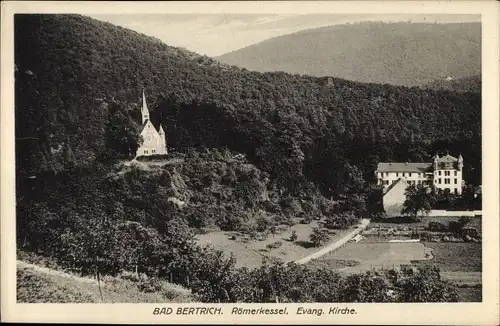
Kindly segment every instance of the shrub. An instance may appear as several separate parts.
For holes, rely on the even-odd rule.
[[[347,229],[358,221],[358,218],[351,212],[343,212],[345,213],[340,213],[327,217],[324,226],[329,229]]]
[[[270,249],[276,249],[282,246],[283,243],[281,241],[277,241],[267,245],[266,247]]]
[[[158,155],[144,156],[140,156],[136,158],[137,161],[148,162],[148,161],[163,160],[169,158],[169,155],[167,154],[163,154],[165,155]]]
[[[444,223],[436,222],[429,222],[428,225],[427,229],[430,231],[439,232],[446,232],[448,229],[448,225],[447,227]]]
[[[306,215],[303,219],[301,219],[300,223],[303,224],[310,224],[313,220],[311,216],[310,215]]]
[[[314,228],[311,234],[310,235],[310,240],[315,247],[317,247],[321,246],[329,240],[329,235],[327,230],[326,229]]]

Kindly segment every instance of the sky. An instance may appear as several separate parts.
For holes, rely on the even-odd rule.
[[[366,21],[381,21],[392,22],[401,21],[424,22],[463,22],[480,21],[480,15],[465,15],[461,14],[447,15],[371,14],[356,15],[336,14],[327,14],[289,15],[281,14],[277,15],[251,14],[118,14],[114,15],[91,15],[91,17],[130,29],[159,39],[171,46],[182,47],[194,52],[213,57],[227,53],[262,41],[270,38],[311,28]]]

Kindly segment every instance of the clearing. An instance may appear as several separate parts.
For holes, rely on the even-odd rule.
[[[309,240],[309,236],[313,228],[318,226],[318,221],[313,221],[309,224],[296,224],[292,226],[281,225],[285,230],[274,235],[270,234],[259,240],[248,240],[239,236],[238,232],[216,231],[198,235],[198,243],[202,246],[212,245],[214,248],[223,250],[227,254],[233,253],[236,258],[236,267],[259,268],[264,257],[270,257],[279,258],[286,262],[296,261],[315,253],[339,240],[356,229],[356,225],[346,230],[330,230],[330,240],[322,247],[313,247]],[[269,249],[267,246],[278,241],[282,243],[277,249]],[[292,231],[296,231],[297,236],[297,240],[294,242],[289,241]],[[235,236],[235,240],[230,239]]]

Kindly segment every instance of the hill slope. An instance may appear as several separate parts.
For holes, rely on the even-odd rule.
[[[136,122],[141,91],[145,88],[155,124],[161,123],[166,129],[169,148],[184,148],[201,145],[208,147],[226,147],[248,155],[249,159],[283,186],[291,187],[305,174],[308,178],[336,191],[336,183],[347,184],[334,171],[346,170],[345,160],[360,166],[367,176],[372,176],[373,160],[408,160],[409,142],[421,153],[410,159],[427,159],[437,150],[461,151],[468,163],[480,169],[480,154],[481,110],[479,94],[461,94],[375,84],[364,84],[334,78],[330,85],[322,78],[275,73],[258,73],[219,64],[215,60],[171,47],[138,33],[85,17],[70,15],[15,15],[16,106],[16,156],[19,179],[44,171],[60,171],[71,165],[84,165],[109,152],[107,134],[114,111]],[[351,151],[355,147],[363,150]]]
[[[84,278],[75,275],[28,263],[17,260],[17,302],[22,303],[153,303],[176,302],[192,302],[192,297],[190,291],[179,286],[164,282],[162,291],[158,291],[153,293],[141,291],[138,286],[140,284],[124,277],[105,277],[101,285],[104,300],[101,300],[98,285],[96,279]]]
[[[281,71],[318,76],[334,76],[347,79],[365,82],[387,83],[399,85],[419,85],[449,76],[457,78],[479,74],[481,69],[481,34],[480,23],[427,24],[421,23],[387,23],[366,22],[356,24],[325,27],[307,30],[270,39],[215,58],[223,62],[257,71]]]
[[[472,77],[467,77],[456,79],[450,79],[452,80],[444,79],[436,80],[426,84],[421,87],[428,89],[443,90],[448,90],[456,92],[472,92],[481,93],[481,76],[470,76]]]

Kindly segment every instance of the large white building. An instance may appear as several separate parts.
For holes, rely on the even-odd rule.
[[[462,174],[463,166],[463,159],[461,155],[457,158],[448,154],[440,158],[437,154],[432,163],[379,163],[377,167],[376,174],[379,185],[383,185],[385,193],[398,180],[404,180],[406,185],[416,185],[421,184],[429,186],[433,186],[444,191],[448,190],[452,193],[461,195],[463,184]]]
[[[167,154],[166,137],[165,132],[160,124],[158,131],[151,122],[148,108],[144,92],[143,90],[143,101],[141,110],[142,120],[142,128],[141,135],[143,138],[143,142],[136,152],[136,157],[140,156],[163,155]]]

